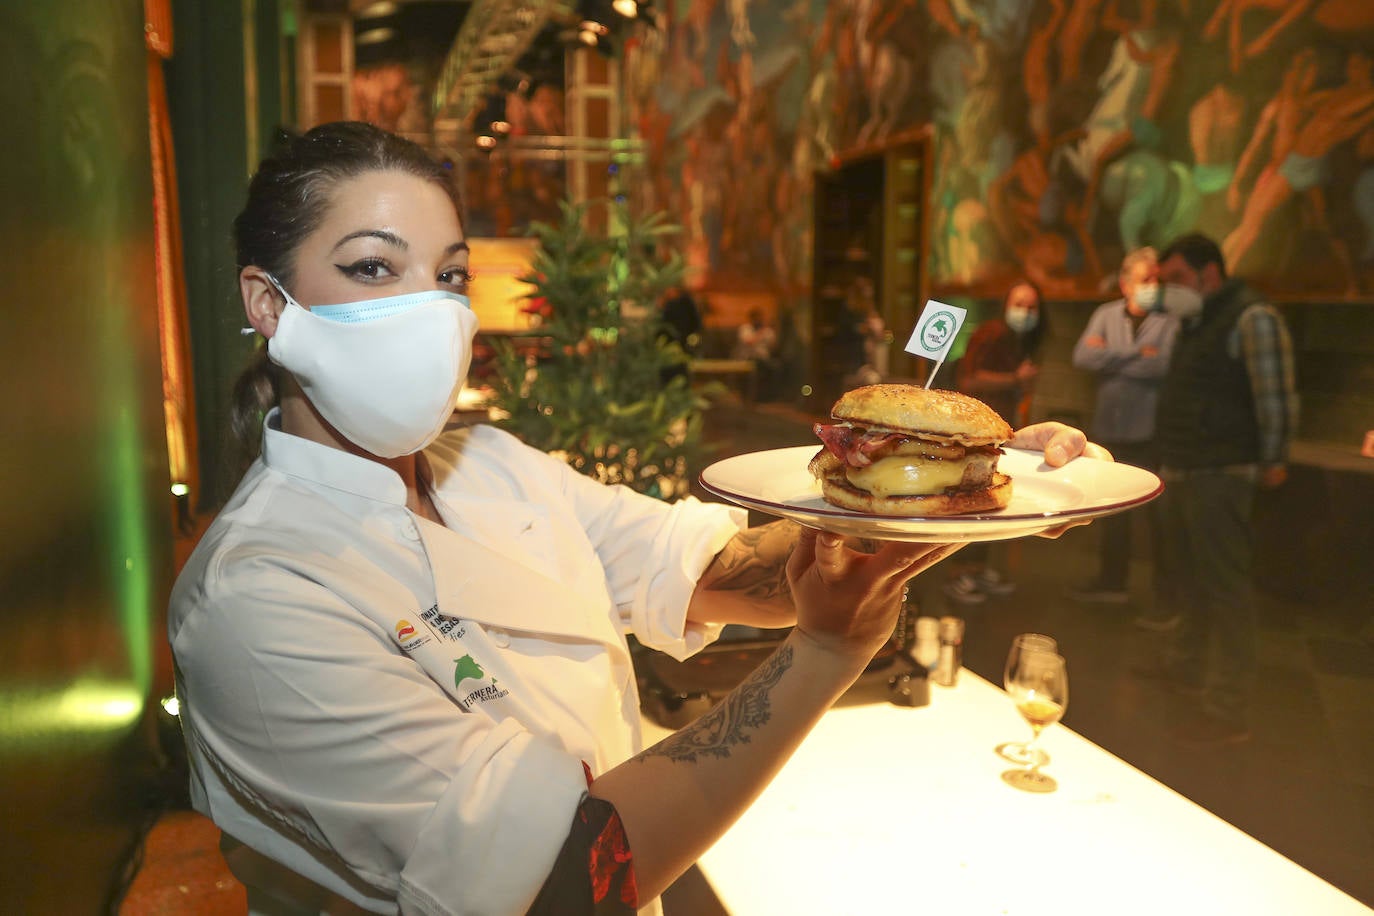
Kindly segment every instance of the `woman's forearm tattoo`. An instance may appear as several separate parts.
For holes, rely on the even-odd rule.
[[[767,525],[746,530],[740,533],[717,559],[718,567],[711,579],[708,587],[714,590],[736,591],[753,599],[768,600],[781,596],[790,596],[790,591],[786,579],[786,563],[795,539],[795,530],[779,525]]]
[[[744,682],[715,707],[696,721],[647,750],[637,758],[642,761],[655,756],[662,756],[676,762],[693,763],[704,757],[728,758],[734,746],[751,742],[750,733],[768,722],[771,717],[771,691],[793,663],[793,648],[785,643]]]

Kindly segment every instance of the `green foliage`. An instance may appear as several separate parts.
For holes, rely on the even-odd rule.
[[[608,204],[611,224],[621,228],[615,235],[586,230],[588,205],[563,204],[561,224],[535,224],[530,231],[540,242],[531,274],[523,279],[534,287],[525,310],[538,322],[532,332],[544,337],[538,358],[520,353],[507,342],[498,342],[497,370],[491,380],[499,424],[532,446],[563,458],[574,468],[605,483],[624,484],[642,493],[669,500],[685,495],[689,485],[688,468],[700,445],[701,413],[707,403],[688,386],[685,353],[663,335],[658,303],[667,289],[681,282],[684,267],[679,255],[659,259],[660,239],[677,231],[661,214],[635,218],[622,206]]]

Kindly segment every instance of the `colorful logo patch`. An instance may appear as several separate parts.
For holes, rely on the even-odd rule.
[[[427,633],[420,630],[410,621],[406,619],[401,619],[394,625],[394,638],[403,651],[411,651],[431,641],[432,637]]]
[[[490,683],[481,683],[487,679],[485,671],[470,654],[455,660],[454,684],[457,691],[455,695],[459,708],[465,712],[469,712],[475,704],[502,698],[508,695],[509,691],[499,686],[495,677],[490,678]],[[478,682],[477,686],[464,687],[463,683],[470,680]]]

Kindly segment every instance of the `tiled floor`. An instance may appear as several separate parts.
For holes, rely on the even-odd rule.
[[[1066,590],[1093,572],[1097,532],[1091,527],[1072,531],[1058,541],[1027,539],[1001,547],[1003,564],[1019,587],[1013,595],[970,607],[953,605],[942,592],[939,569],[918,580],[913,592],[924,614],[957,613],[966,618],[965,664],[997,683],[1012,635],[1031,630],[1056,636],[1069,663],[1073,691],[1064,723],[1369,905],[1374,901],[1374,608],[1334,600],[1315,607],[1261,595],[1261,667],[1252,742],[1210,752],[1184,749],[1168,740],[1167,729],[1186,709],[1186,701],[1127,674],[1128,665],[1157,649],[1160,637],[1132,626],[1133,608],[1080,605],[1065,598]],[[181,811],[162,820],[149,839],[143,865],[121,911],[126,914],[243,912],[242,891],[223,869],[213,825]],[[750,410],[723,405],[707,419],[717,455],[813,442],[807,416],[772,404]],[[695,873],[668,900],[669,916],[707,916],[720,911]],[[1140,561],[1132,572],[1139,591],[1147,580],[1148,562]],[[1067,876],[1073,863],[1062,863]]]

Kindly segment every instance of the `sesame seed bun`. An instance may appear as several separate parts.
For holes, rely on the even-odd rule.
[[[946,440],[965,445],[997,445],[1011,438],[1013,430],[995,411],[977,399],[958,392],[901,384],[880,384],[857,388],[843,394],[831,410],[832,418],[859,425],[907,433],[937,440]]]
[[[816,424],[815,430],[825,445],[810,462],[809,471],[819,480],[824,501],[848,510],[883,516],[945,516],[1002,509],[1012,500],[1012,480],[996,470],[1001,444],[1012,437],[1012,429],[994,410],[975,398],[956,392],[898,384],[880,384],[853,389],[841,396],[830,412],[837,424]]]

